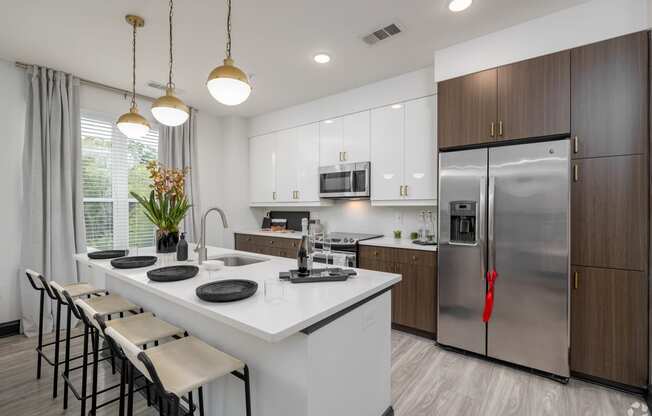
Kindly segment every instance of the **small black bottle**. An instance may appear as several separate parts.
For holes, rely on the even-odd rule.
[[[297,262],[298,268],[298,272],[300,276],[305,276],[309,274],[308,265],[308,236],[303,234],[301,243],[298,251]]]
[[[185,238],[185,233],[181,233],[180,239],[177,245],[177,261],[186,261],[188,258],[188,246],[187,242]]]

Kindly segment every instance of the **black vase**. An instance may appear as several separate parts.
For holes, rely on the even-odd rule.
[[[157,230],[157,234],[156,251],[159,253],[171,253],[176,252],[177,245],[179,241],[179,232],[169,232]]]

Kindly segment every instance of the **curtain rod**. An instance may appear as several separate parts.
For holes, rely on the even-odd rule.
[[[90,86],[120,94],[120,95],[131,96],[132,92],[119,88],[93,81],[81,78],[79,78],[81,84]],[[15,66],[22,69],[27,69],[33,66],[33,65],[21,62],[15,62]],[[142,94],[136,93],[136,97],[139,98],[150,101],[155,101],[155,98],[150,97]]]

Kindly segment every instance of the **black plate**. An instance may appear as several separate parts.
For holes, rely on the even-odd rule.
[[[248,280],[238,279],[230,279],[205,284],[196,288],[196,295],[201,299],[210,302],[229,302],[244,299],[250,297],[257,291],[258,285],[256,282]]]
[[[157,260],[157,256],[132,256],[130,257],[124,257],[111,260],[111,265],[116,268],[121,269],[129,269],[147,267],[155,264]]]
[[[129,251],[127,250],[104,250],[100,251],[91,252],[87,254],[90,259],[100,260],[101,259],[111,259],[115,258],[124,257],[128,255]]]
[[[147,275],[150,280],[158,282],[171,282],[189,279],[197,275],[199,271],[199,267],[192,265],[177,265],[175,266],[169,266],[155,269],[147,272]]]

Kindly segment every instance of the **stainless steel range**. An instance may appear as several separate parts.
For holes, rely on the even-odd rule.
[[[323,241],[323,237],[318,237],[315,241],[315,251],[313,258],[315,262],[332,264],[350,267],[357,267],[358,243],[360,241],[382,237],[382,234],[343,233],[339,232],[328,233],[331,244],[331,249],[330,254],[323,251],[324,246]]]

